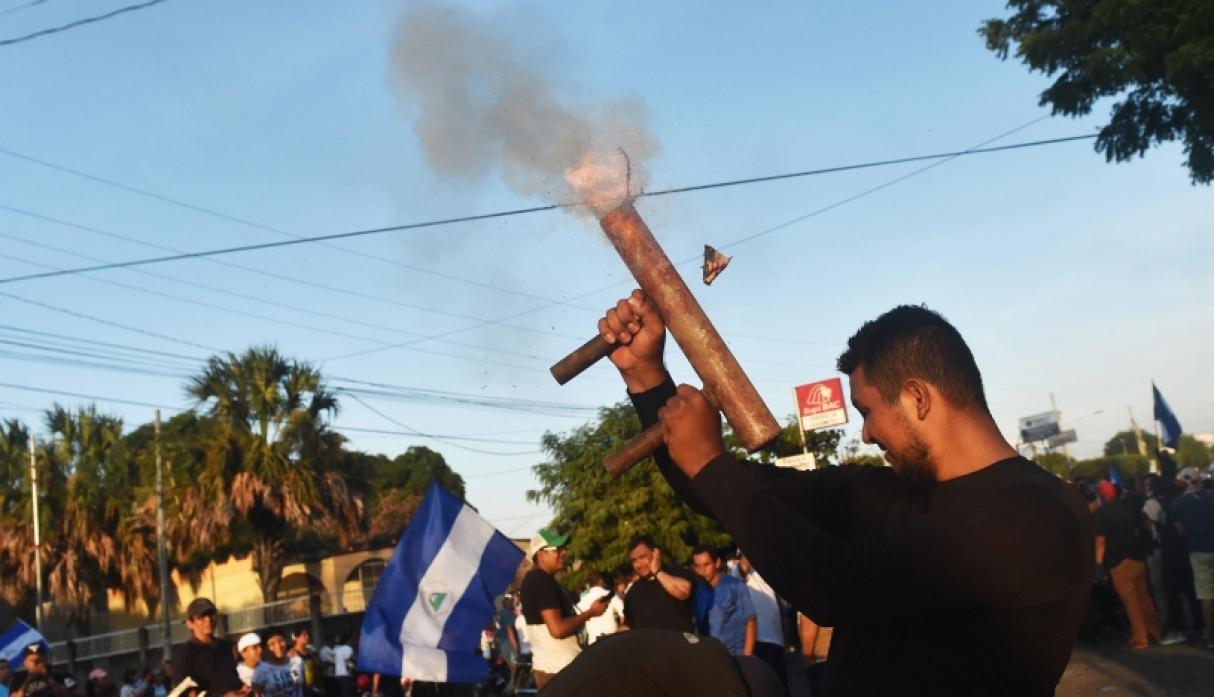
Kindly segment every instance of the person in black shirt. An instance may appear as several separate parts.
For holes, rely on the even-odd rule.
[[[650,535],[638,535],[631,540],[629,547],[629,558],[638,577],[624,598],[624,620],[629,629],[664,629],[685,632],[695,632],[693,595],[694,577],[689,572],[663,564],[662,552]]]
[[[602,615],[606,611],[607,598],[599,598],[584,612],[576,613],[572,600],[554,576],[565,568],[565,558],[568,535],[559,535],[550,529],[541,529],[532,538],[529,550],[534,566],[524,577],[520,585],[520,595],[524,620],[527,626],[527,637],[532,649],[532,673],[541,691],[549,680],[576,658],[580,652],[577,634],[588,619]]]
[[[12,686],[9,694],[13,697],[69,697],[66,689],[49,674],[47,659],[41,644],[33,644],[27,647],[24,663],[27,672],[20,684]]]
[[[1116,486],[1111,481],[1103,480],[1097,486],[1097,492],[1102,503],[1094,512],[1095,552],[1097,564],[1102,564],[1108,571],[1114,587],[1124,606],[1131,625],[1130,649],[1144,649],[1149,646],[1148,639],[1155,639],[1161,646],[1185,642],[1185,637],[1178,633],[1163,634],[1147,585],[1145,560],[1146,534],[1144,527],[1146,520],[1139,507],[1127,497],[1119,497]]]
[[[191,633],[190,639],[175,650],[173,660],[174,678],[179,682],[189,678],[197,684],[196,692],[206,691],[208,697],[223,697],[227,695],[238,695],[247,691],[237,673],[234,647],[231,642],[214,636],[217,610],[214,604],[207,598],[200,597],[193,600],[187,608],[187,626]]]
[[[987,406],[977,365],[960,334],[941,316],[923,307],[901,306],[864,325],[851,339],[837,366],[850,376],[851,400],[863,419],[863,440],[882,448],[891,467],[841,466],[800,472],[738,460],[724,450],[719,414],[696,388],[673,385],[662,361],[665,329],[651,302],[639,291],[621,301],[598,323],[601,337],[620,346],[612,354],[644,426],[661,421],[666,447],[655,454],[660,469],[677,492],[696,509],[717,519],[776,592],[816,623],[835,627],[823,688],[827,695],[1052,695],[1078,634],[1094,573],[1094,548],[1090,517],[1080,497],[1060,480],[1024,458],[1003,438]]]

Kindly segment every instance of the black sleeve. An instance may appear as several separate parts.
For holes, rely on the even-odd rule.
[[[177,646],[173,652],[172,661],[172,669],[173,683],[170,688],[175,686],[191,675],[192,667],[190,660],[191,653],[189,649],[189,642]]]
[[[1107,536],[1106,527],[1105,515],[1102,515],[1103,509],[1099,508],[1093,512],[1092,520],[1094,533],[1097,536]]]
[[[797,470],[745,461],[739,463],[756,477],[766,482],[792,510],[821,526],[833,531],[842,532],[849,528],[852,494],[858,472],[864,480],[876,479],[858,471],[876,468],[834,467],[808,471]],[[663,447],[653,454],[658,467],[677,494],[695,510],[703,515],[714,517],[713,513]],[[647,427],[658,422],[658,411],[676,392],[676,387],[668,375],[665,382],[643,393],[629,395],[643,427]],[[866,483],[862,488],[871,489],[871,483]]]
[[[547,575],[532,574],[525,578],[521,590],[525,612],[537,617],[541,611],[547,609],[562,610],[561,596],[562,592],[555,579]]]
[[[709,463],[690,484],[775,590],[817,623],[829,627],[844,618],[853,623],[915,618],[961,607],[997,607],[1030,606],[1055,600],[1067,589],[1076,547],[1083,538],[1080,521],[1071,516],[1064,502],[1040,501],[1039,490],[1016,491],[997,502],[976,501],[939,531],[922,524],[896,526],[879,533],[847,540],[830,533],[789,507],[781,496],[728,454]],[[1041,540],[1040,544],[1025,544],[1024,540]]]

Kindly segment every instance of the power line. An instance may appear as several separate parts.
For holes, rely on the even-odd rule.
[[[514,452],[507,452],[491,451],[460,444],[439,436],[424,434],[377,409],[368,404],[357,396],[347,392],[351,398],[373,413],[407,431],[416,436],[430,438],[439,442],[474,453],[499,456],[513,456],[539,454],[541,450]]]
[[[39,37],[62,32],[81,26],[106,20],[122,14],[143,9],[161,3],[165,0],[149,0],[141,4],[126,6],[105,14],[74,21],[67,24],[42,30],[23,36],[8,39],[0,40],[0,47],[25,42]]]
[[[301,239],[300,235],[275,227],[155,192],[9,149],[0,146],[0,154],[116,189],[219,219],[295,239]],[[495,285],[407,263],[328,242],[319,242],[321,246],[356,256],[370,259],[413,272],[503,293],[549,302],[563,302],[515,289]],[[233,264],[227,265],[255,272],[259,270]],[[163,250],[177,252],[181,250],[148,244]],[[132,238],[124,238],[129,241],[140,242]],[[583,307],[578,309],[589,310]]]
[[[200,261],[236,269],[262,276],[282,280],[303,286],[382,303],[415,311],[477,322],[477,326],[493,324],[517,331],[552,336],[558,335],[529,327],[507,324],[503,320],[492,318],[488,319],[406,302],[361,291],[334,286],[311,279],[306,279],[217,259],[203,257]],[[161,250],[181,254],[181,250],[113,232],[57,218],[26,209],[0,204],[0,210],[130,243]],[[15,240],[107,264],[113,262],[64,250],[40,243],[31,242],[18,237],[10,237]],[[173,277],[157,275],[157,277],[202,287],[218,292],[233,295],[232,291],[220,290],[194,282],[179,281]],[[243,299],[253,299],[268,304],[276,303],[242,294]],[[314,310],[303,310],[287,306],[291,309],[316,314]],[[562,336],[569,339],[580,339],[580,337]],[[394,332],[401,330],[385,329]]]
[[[508,217],[577,206],[575,203],[561,203],[441,219],[391,226],[214,249],[118,262],[85,267],[11,277],[0,279],[2,284],[120,268],[124,268],[245,252],[272,249],[303,244],[413,230]],[[914,161],[937,159],[953,159],[961,156],[1062,143],[1092,138],[1094,134],[1035,141],[991,148],[981,148],[857,164],[821,170],[812,170],[758,178],[733,180],[640,194],[641,197],[663,195],[715,188],[735,186],[799,177],[804,177],[847,169],[856,169],[885,166]]]
[[[27,2],[19,5],[2,10],[0,10],[0,16],[3,16],[33,7],[37,5],[45,3],[48,0],[32,0],[31,2]]]

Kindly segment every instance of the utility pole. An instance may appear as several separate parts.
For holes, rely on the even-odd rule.
[[[170,617],[170,602],[167,554],[165,535],[164,486],[160,441],[161,422],[159,408],[155,412],[155,449],[157,508],[157,538],[160,585],[160,602],[162,618],[162,643],[163,659],[166,663],[171,660],[172,649]]]
[[[31,489],[32,499],[33,533],[35,552],[36,598],[35,618],[38,631],[43,632],[43,592],[40,525],[39,508],[39,495],[37,477],[35,441],[34,435],[30,432],[28,442],[30,457]]]
[[[1132,412],[1132,408],[1127,404],[1127,411],[1128,411],[1132,427],[1135,433],[1139,454],[1145,457],[1148,455],[1147,448],[1141,429]]]

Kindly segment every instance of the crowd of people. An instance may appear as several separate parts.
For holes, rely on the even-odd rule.
[[[1093,639],[1124,617],[1131,635],[1127,648],[1141,650],[1155,644],[1164,646],[1203,638],[1206,647],[1214,650],[1214,502],[1212,473],[1188,467],[1177,472],[1167,451],[1159,451],[1162,474],[1152,474],[1118,484],[1108,479],[1093,481],[1078,477],[1074,483],[1085,497],[1093,514],[1098,572],[1084,632]]]
[[[713,660],[727,677],[743,676],[752,695],[786,693],[789,652],[798,652],[813,677],[820,674],[829,643],[830,629],[822,629],[781,600],[741,552],[702,545],[695,548],[687,566],[674,563],[650,535],[637,535],[628,543],[630,564],[610,572],[590,572],[577,599],[556,578],[566,567],[566,549],[570,537],[543,528],[532,538],[528,552],[532,565],[515,593],[506,595],[490,630],[494,645],[514,668],[514,686],[526,687],[528,675],[541,690],[580,655],[584,649],[626,632],[632,640],[628,651],[658,660],[675,659],[665,641],[687,642],[711,637],[699,649],[717,653]],[[672,685],[676,693],[694,688],[689,685]],[[710,684],[718,677],[706,672],[703,678]]]

